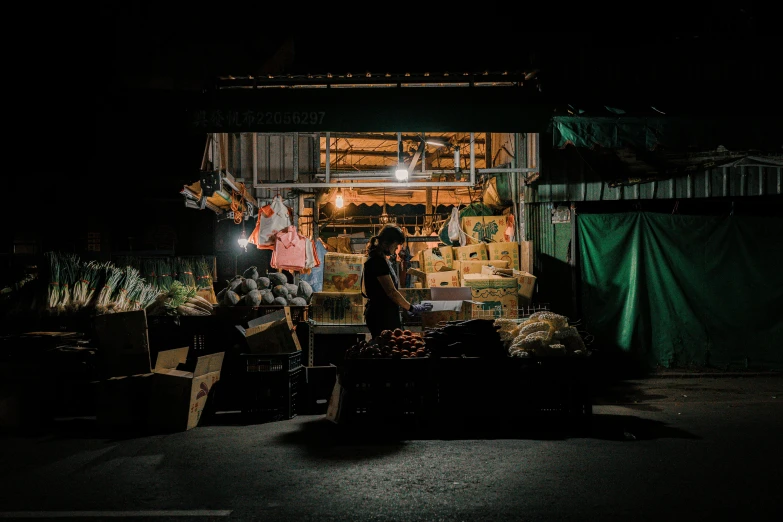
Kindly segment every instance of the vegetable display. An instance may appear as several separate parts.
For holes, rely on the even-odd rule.
[[[273,272],[261,277],[256,267],[252,266],[240,274],[227,281],[227,286],[217,293],[217,299],[221,306],[247,306],[256,307],[266,305],[295,306],[308,306],[313,292],[312,288],[308,282],[301,281],[297,284],[289,283],[285,273]]]
[[[418,333],[414,333],[409,330],[397,329],[393,330],[384,330],[379,337],[368,341],[360,341],[349,348],[344,356],[348,359],[363,358],[424,358],[430,356],[430,352],[422,336]]]
[[[50,313],[64,314],[87,310],[100,314],[145,309],[155,302],[159,292],[154,285],[148,283],[136,268],[129,266],[119,267],[110,262],[82,261],[76,254],[52,252],[46,252],[47,266],[41,277],[42,284],[46,285],[46,310]]]
[[[578,330],[573,326],[569,326],[567,317],[548,311],[535,312],[528,318],[522,322],[506,319],[498,319],[494,322],[500,330],[501,337],[508,350],[508,354],[515,357],[573,355],[571,356],[587,356],[589,352]]]
[[[472,319],[461,321],[450,321],[436,327],[426,329],[423,337],[427,346],[431,349],[433,356],[440,357],[504,357],[508,355],[493,319]]]

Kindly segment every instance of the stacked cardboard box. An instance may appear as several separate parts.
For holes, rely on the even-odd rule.
[[[154,368],[151,362],[146,313],[142,310],[100,315],[95,320],[95,329],[102,380],[96,382],[96,409],[98,424],[111,428],[150,429],[157,431],[185,431],[197,426],[215,384],[219,380],[224,354],[220,352],[193,358],[188,357],[189,346],[158,352]]]
[[[498,268],[489,266],[482,269],[482,273],[486,275],[502,276],[508,278],[513,278],[517,280],[518,305],[521,307],[530,306],[535,288],[536,277],[527,272],[512,269]]]
[[[495,275],[481,274],[470,274],[465,276],[464,285],[471,288],[472,300],[482,303],[474,306],[472,316],[480,318],[516,318],[518,314],[518,281],[514,278],[508,278]]]
[[[361,293],[361,279],[364,263],[367,259],[367,255],[361,254],[327,253],[325,256],[324,269],[323,291],[314,293],[310,303],[310,319],[319,324],[347,325],[364,323],[363,312],[365,301]]]
[[[441,246],[434,248],[426,249],[419,253],[419,269],[409,269],[408,273],[415,276],[424,288],[459,286],[459,278],[458,271],[453,268],[454,256],[452,247],[448,246]]]

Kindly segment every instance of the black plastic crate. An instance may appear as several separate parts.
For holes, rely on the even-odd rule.
[[[325,414],[327,410],[329,400],[332,394],[337,378],[337,368],[333,363],[326,366],[312,366],[304,367],[305,377],[302,388],[302,393],[300,394],[298,406],[301,414]]]
[[[435,398],[438,414],[446,417],[454,415],[475,417],[501,415],[506,412],[511,398],[508,391],[507,369],[497,358],[467,357],[442,357],[435,359],[436,368],[434,380]]]
[[[264,421],[286,420],[294,418],[297,414],[297,403],[301,379],[303,375],[303,367],[290,372],[253,372],[245,374],[240,387],[241,396],[240,400],[242,413]]]
[[[228,351],[239,333],[233,325],[229,324],[215,314],[208,316],[183,316],[179,317],[181,331],[180,335],[195,354],[202,355]]]
[[[508,413],[513,415],[575,417],[589,417],[592,413],[592,395],[589,380],[589,358],[574,356],[557,356],[555,357],[538,357],[524,358],[510,357],[507,365],[506,380],[509,396],[517,398],[508,405]]]
[[[433,361],[428,358],[414,359],[405,359],[369,358],[367,359],[349,359],[344,361],[340,369],[341,376],[340,380],[345,392],[345,400],[341,407],[341,418],[352,421],[375,420],[392,417],[422,420],[427,416],[433,403],[432,370]]]
[[[238,371],[246,373],[285,372],[289,372],[294,371],[302,367],[302,351],[287,353],[257,354],[239,354]]]

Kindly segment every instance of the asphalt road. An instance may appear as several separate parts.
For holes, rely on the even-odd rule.
[[[783,380],[779,377],[726,378],[703,377],[629,380],[597,393],[590,433],[578,433],[547,423],[523,426],[504,423],[460,430],[444,427],[437,436],[412,435],[390,429],[382,432],[344,432],[320,416],[301,416],[289,421],[237,426],[231,414],[218,415],[213,424],[182,433],[118,439],[96,436],[91,420],[59,421],[56,433],[35,437],[4,436],[0,466],[0,518],[69,517],[81,519],[196,520],[342,520],[462,520],[466,521],[543,520],[654,521],[779,520],[783,510]]]

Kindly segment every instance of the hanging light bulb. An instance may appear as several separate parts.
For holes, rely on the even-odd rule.
[[[406,181],[408,178],[408,171],[403,162],[399,162],[397,168],[395,172],[395,176],[398,181]]]
[[[336,196],[335,205],[338,208],[343,208],[344,204],[343,194],[342,192],[342,188],[340,188]]]
[[[244,248],[246,252],[247,250],[246,246],[247,248],[248,241],[244,227],[244,221],[243,223],[243,227],[241,235],[238,241],[240,248]]]

